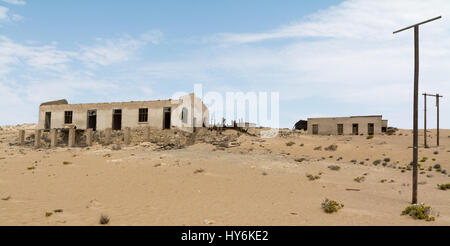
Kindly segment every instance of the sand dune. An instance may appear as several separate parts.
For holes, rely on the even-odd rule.
[[[9,146],[17,141],[18,129],[33,129],[33,124],[14,127],[3,127],[0,131],[0,213],[0,225],[99,225],[100,214],[110,216],[110,225],[450,225],[450,191],[438,190],[437,184],[450,183],[450,176],[427,168],[439,163],[442,170],[450,170],[450,130],[441,130],[441,147],[435,147],[435,131],[429,132],[431,149],[420,148],[419,156],[429,158],[421,164],[424,169],[419,176],[419,200],[432,207],[436,218],[434,222],[421,221],[400,215],[411,199],[411,171],[403,171],[398,167],[407,167],[412,160],[412,135],[410,130],[401,130],[391,136],[383,135],[368,139],[364,136],[309,136],[299,132],[285,131],[277,138],[264,140],[244,134],[237,137],[237,146],[228,148],[220,148],[207,143],[198,143],[181,149],[171,150],[159,150],[151,143],[123,146],[119,151],[97,144],[88,148],[44,148],[36,150],[31,147]],[[337,213],[327,214],[321,208],[321,203],[326,197],[342,203],[346,206]],[[317,175],[321,178],[313,181],[307,178],[307,174]],[[330,164],[341,166],[337,172],[329,169]],[[333,144],[338,148],[334,151],[328,151],[324,148]],[[354,182],[356,177],[364,177],[363,182]],[[374,160],[381,160],[380,165],[373,165]],[[383,166],[385,157],[391,159]],[[236,134],[231,130],[227,130],[227,134]]]

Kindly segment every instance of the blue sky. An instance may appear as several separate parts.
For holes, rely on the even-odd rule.
[[[394,126],[411,129],[413,57],[412,32],[392,35],[393,30],[442,14],[444,18],[421,28],[421,92],[438,93],[450,96],[450,23],[445,16],[450,16],[450,0],[400,0],[396,1],[344,0],[305,1],[293,0],[274,1],[264,0],[228,1],[174,0],[155,1],[83,0],[72,1],[28,0],[0,0],[0,119],[0,125],[36,122],[39,103],[55,99],[66,98],[72,103],[115,101],[147,100],[167,98],[177,91],[192,92],[194,83],[202,83],[205,91],[217,91],[223,93],[229,91],[280,91],[280,122],[282,127],[291,127],[297,120],[309,117],[382,114]],[[429,125],[435,125],[434,104],[429,104]],[[450,128],[450,116],[441,115],[441,127]],[[441,108],[442,113],[450,109],[444,97]]]

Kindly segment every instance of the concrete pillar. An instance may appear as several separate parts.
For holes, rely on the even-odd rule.
[[[55,129],[51,129],[50,132],[51,147],[56,147],[57,141],[57,130]]]
[[[144,132],[144,142],[150,142],[150,127],[145,127]]]
[[[19,130],[19,145],[23,146],[25,143],[25,130]]]
[[[111,140],[112,130],[111,128],[107,128],[106,130],[105,128],[105,133],[104,144],[107,145],[111,144]]]
[[[76,129],[74,128],[69,128],[68,146],[69,147],[74,147],[75,145],[75,141],[76,135],[75,137],[76,131],[75,133]]]
[[[94,129],[90,128],[86,130],[86,142],[87,146],[92,146],[93,130]]]
[[[128,127],[127,126],[124,130],[124,143],[125,145],[129,145],[131,142],[131,129]]]
[[[34,147],[39,148],[40,146],[41,130],[35,130],[35,138]]]

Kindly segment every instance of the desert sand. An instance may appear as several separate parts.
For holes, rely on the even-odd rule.
[[[408,166],[412,159],[412,130],[398,130],[395,135],[378,135],[371,139],[366,136],[311,136],[299,131],[283,130],[277,138],[267,139],[241,134],[237,137],[235,146],[222,148],[206,143],[197,143],[180,149],[160,150],[152,143],[138,143],[112,150],[113,145],[106,146],[96,143],[90,147],[69,148],[65,147],[35,149],[31,146],[19,146],[9,143],[17,143],[18,129],[27,129],[27,135],[32,133],[36,125],[1,127],[0,136],[0,225],[99,225],[99,219],[102,214],[110,217],[109,225],[330,225],[450,225],[450,191],[438,190],[437,184],[450,183],[449,175],[428,167],[440,163],[442,170],[450,170],[450,130],[441,130],[441,146],[436,148],[436,132],[430,129],[429,138],[430,149],[423,148],[423,131],[421,131],[419,159],[429,158],[420,164],[424,168],[419,175],[419,201],[431,206],[436,220],[431,223],[400,215],[403,209],[410,204],[412,171],[398,168]],[[320,206],[326,197],[343,203],[345,207],[336,213],[326,214]],[[306,174],[319,175],[320,179],[310,181]],[[339,171],[329,169],[330,164],[341,166]],[[337,146],[337,150],[324,150],[332,144]],[[355,182],[356,177],[365,177],[363,182]],[[225,134],[236,134],[235,130],[226,130]],[[376,160],[382,160],[379,165],[372,164]],[[383,166],[384,158],[391,159]]]

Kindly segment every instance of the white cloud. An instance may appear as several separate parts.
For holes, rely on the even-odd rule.
[[[26,5],[26,2],[21,0],[1,0],[4,2],[15,5]]]
[[[301,20],[267,32],[255,33],[235,33],[217,34],[203,39],[213,46],[199,50],[188,60],[148,65],[149,75],[167,79],[182,77],[188,79],[206,78],[205,83],[211,83],[213,88],[236,88],[232,90],[258,90],[281,91],[280,99],[285,101],[284,108],[296,104],[301,115],[317,114],[324,115],[385,114],[392,124],[402,127],[411,127],[413,67],[413,30],[399,34],[393,35],[392,31],[442,14],[442,19],[422,26],[420,30],[421,67],[420,76],[420,90],[450,95],[450,88],[447,80],[450,76],[450,21],[445,17],[450,16],[450,0],[399,0],[395,1],[385,0],[372,1],[368,0],[349,0],[340,4],[316,13]],[[442,123],[449,129],[450,116],[443,116]],[[450,110],[450,105],[442,104],[441,110]],[[268,42],[280,39],[284,42]],[[313,100],[321,103],[309,104]],[[284,125],[289,127],[292,122],[288,123]]]
[[[15,21],[20,21],[24,19],[24,17],[20,15],[16,14],[13,14],[11,17],[12,20]]]
[[[357,39],[362,40],[386,40],[386,33],[392,33],[392,28],[401,27],[413,24],[423,20],[450,12],[450,3],[446,0],[429,0],[425,1],[419,0],[399,0],[395,1],[383,0],[374,1],[362,0],[348,0],[340,4],[318,12],[306,17],[300,22],[290,24],[271,31],[260,33],[228,33],[218,34],[208,39],[211,41],[217,41],[225,43],[246,43],[259,42],[273,39],[288,38],[303,38],[305,37],[328,38]],[[430,27],[436,31],[442,31],[445,27],[442,23],[440,26]]]
[[[105,70],[97,71],[102,67],[116,63],[125,62],[136,56],[136,51],[149,43],[158,43],[161,38],[161,34],[155,31],[153,36],[148,33],[144,34],[138,39],[134,39],[129,36],[125,36],[119,39],[98,39],[95,46],[84,46],[74,51],[58,49],[58,42],[52,42],[48,45],[38,45],[34,42],[19,43],[0,35],[0,111],[8,116],[0,119],[0,124],[10,124],[35,121],[37,116],[36,105],[44,101],[63,98],[79,100],[87,95],[91,98],[96,98],[103,101],[112,100],[122,100],[131,95],[143,98],[153,91],[148,85],[136,83],[129,84],[129,77],[110,75],[115,72],[106,70],[106,75],[98,76],[97,72],[105,72]],[[103,66],[99,67],[91,66],[92,64]],[[134,92],[126,94],[127,90]]]
[[[28,46],[19,44],[4,36],[0,36],[0,75],[9,72],[14,66],[22,64],[34,69],[38,69],[42,70],[46,69],[50,70],[63,72],[67,68],[67,64],[78,53],[74,52],[58,50],[55,45],[37,46]]]
[[[8,22],[15,21],[19,21],[23,19],[24,17],[20,15],[16,14],[11,14],[9,9],[3,6],[0,6],[0,21]]]
[[[107,66],[115,63],[128,61],[134,57],[136,51],[141,48],[145,46],[149,43],[158,44],[162,38],[162,33],[158,31],[154,31],[143,34],[139,39],[132,38],[131,36],[125,35],[118,39],[107,39],[97,38],[97,44],[92,46],[82,46],[80,54],[79,59],[84,62],[89,66],[94,67],[98,65],[103,66]]]
[[[9,9],[5,7],[1,6],[0,7],[0,20],[6,20],[8,19],[8,15]]]

